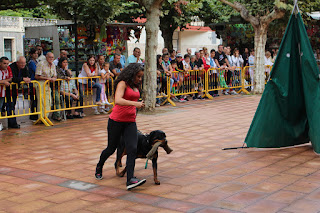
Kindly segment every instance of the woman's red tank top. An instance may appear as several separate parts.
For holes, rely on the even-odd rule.
[[[135,122],[136,120],[136,107],[134,106],[126,106],[118,105],[116,104],[113,109],[112,112],[109,117],[110,118],[115,121],[120,122]],[[134,101],[138,101],[139,97],[140,99],[140,93],[138,89],[138,91],[134,91],[131,87],[127,85],[127,86],[124,93],[123,98],[127,100]]]

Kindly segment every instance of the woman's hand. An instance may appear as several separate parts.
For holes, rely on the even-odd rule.
[[[144,107],[145,106],[144,101],[140,101],[142,102],[136,102],[135,106],[137,106],[135,107],[139,109]]]

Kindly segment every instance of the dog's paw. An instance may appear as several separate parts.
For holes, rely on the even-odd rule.
[[[156,185],[160,185],[160,181],[156,180],[158,181],[155,181],[155,183]]]

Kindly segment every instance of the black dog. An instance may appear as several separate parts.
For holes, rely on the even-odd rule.
[[[158,152],[157,147],[161,147],[165,150],[168,155],[172,152],[172,149],[168,146],[166,138],[166,134],[163,131],[159,130],[155,130],[157,131],[153,131],[149,134],[145,135],[138,131],[138,141],[137,154],[137,158],[147,158],[152,159],[152,164],[154,176],[154,180],[155,184],[160,185],[160,181],[158,181],[157,176],[157,164]],[[121,162],[122,157],[127,154],[125,149],[125,145],[123,140],[122,138],[119,145],[117,148],[117,158],[115,164],[116,174],[121,177],[123,177],[126,172],[126,167],[120,172],[119,170],[122,165]]]

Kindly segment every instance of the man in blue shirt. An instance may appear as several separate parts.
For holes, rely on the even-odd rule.
[[[141,52],[139,48],[137,47],[135,47],[133,51],[133,55],[130,55],[128,58],[128,64],[133,63],[143,63],[141,59],[140,58]]]

